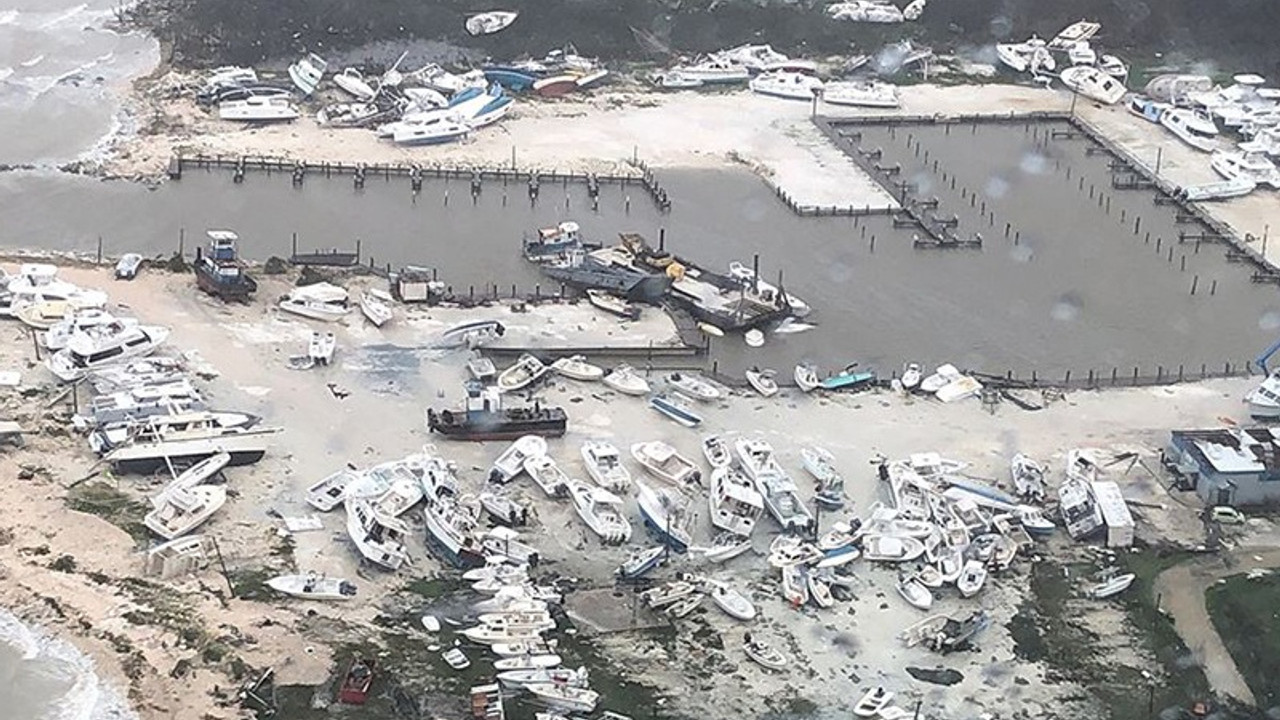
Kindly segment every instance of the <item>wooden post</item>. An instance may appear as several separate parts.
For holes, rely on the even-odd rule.
[[[236,597],[235,590],[227,569],[224,558],[220,550],[220,546],[215,537],[210,536],[212,541],[219,564],[221,573],[228,586],[230,598],[234,599]]]

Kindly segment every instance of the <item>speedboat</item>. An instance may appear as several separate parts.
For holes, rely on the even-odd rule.
[[[606,544],[622,544],[631,538],[632,529],[630,524],[623,515],[621,509],[623,503],[622,499],[601,487],[591,486],[578,481],[571,481],[568,490],[576,511],[585,524]]]
[[[581,453],[583,463],[592,479],[602,487],[617,492],[627,491],[631,482],[630,473],[622,462],[618,449],[610,443],[597,440],[588,440],[582,444]]]
[[[435,116],[418,123],[397,128],[393,131],[392,138],[397,145],[418,146],[449,143],[462,139],[472,130],[469,125],[453,120],[446,116]]]
[[[542,379],[551,370],[533,355],[524,354],[511,366],[497,376],[497,386],[500,392],[513,392],[527,388]]]
[[[327,69],[327,61],[314,53],[309,54],[289,66],[288,71],[291,80],[304,96],[309,96],[315,91]]]
[[[604,374],[603,369],[586,361],[585,356],[581,355],[575,355],[570,357],[558,359],[551,364],[550,369],[562,375],[572,379],[591,382],[601,380]]]
[[[344,91],[358,99],[364,101],[372,100],[377,95],[377,91],[366,81],[359,69],[352,67],[348,67],[332,78],[334,84]]]
[[[822,99],[824,103],[835,105],[892,108],[900,107],[900,100],[897,87],[886,83],[874,82],[858,82],[839,81],[826,83],[822,91]]]
[[[812,101],[821,94],[824,85],[821,80],[811,75],[787,71],[776,71],[762,74],[752,79],[749,83],[749,87],[754,93],[789,99],[795,99]]]
[[[319,600],[350,600],[356,596],[357,588],[355,584],[341,578],[329,578],[312,572],[305,574],[281,575],[269,579],[266,584],[279,593],[302,599]]]
[[[552,458],[544,453],[526,459],[523,463],[524,470],[542,490],[547,497],[554,498],[564,496],[573,481],[558,465]]]
[[[1086,20],[1082,20],[1067,26],[1048,42],[1048,48],[1056,50],[1066,50],[1079,42],[1091,40],[1101,29],[1100,23]]]
[[[513,23],[520,13],[512,11],[490,11],[471,16],[465,21],[464,26],[469,35],[477,36],[493,34],[502,31]]]
[[[918,363],[912,362],[905,365],[901,381],[903,389],[910,391],[919,386],[922,380],[922,366]]]
[[[1125,86],[1117,79],[1092,66],[1078,65],[1063,70],[1059,77],[1064,84],[1074,92],[1107,105],[1114,104],[1120,100],[1125,94]]]
[[[650,384],[629,365],[621,364],[603,378],[604,384],[617,391],[629,395],[644,395],[650,392]]]
[[[733,461],[728,445],[720,435],[709,435],[703,439],[702,446],[703,454],[708,463],[713,469],[729,467]]]
[[[1160,114],[1159,123],[1188,145],[1204,152],[1213,152],[1217,147],[1218,127],[1206,113],[1185,108],[1176,108],[1172,107],[1165,110]]]
[[[1072,65],[1083,65],[1094,66],[1097,62],[1097,54],[1092,48],[1088,41],[1083,40],[1073,43],[1067,50],[1067,56]]]
[[[681,394],[696,400],[708,402],[721,398],[721,392],[717,387],[699,376],[686,373],[672,372],[665,376],[666,383]]]

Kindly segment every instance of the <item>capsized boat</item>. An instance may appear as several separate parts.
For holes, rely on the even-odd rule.
[[[311,572],[306,574],[283,575],[270,578],[266,584],[277,592],[299,598],[315,600],[350,600],[356,596],[357,589],[355,584],[343,579],[331,578]]]
[[[848,1],[832,3],[826,7],[826,13],[831,19],[840,21],[891,24],[904,22],[906,18],[901,9],[891,4],[874,0],[852,0]]]
[[[610,443],[599,440],[588,440],[583,443],[581,450],[583,462],[589,476],[602,487],[617,492],[624,492],[629,489],[631,482],[631,475],[623,463],[618,449]]]

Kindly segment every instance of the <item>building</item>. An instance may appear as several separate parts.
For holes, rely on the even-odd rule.
[[[1175,474],[1186,489],[1193,489],[1207,505],[1249,506],[1280,503],[1280,428],[1253,427],[1206,430],[1172,431],[1163,464]]]

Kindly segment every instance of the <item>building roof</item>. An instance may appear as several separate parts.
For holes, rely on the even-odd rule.
[[[1267,427],[1222,429],[1186,431],[1172,431],[1173,439],[1185,448],[1195,459],[1202,469],[1211,468],[1219,474],[1254,474],[1264,472],[1280,473],[1280,431]]]

